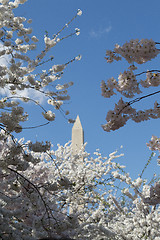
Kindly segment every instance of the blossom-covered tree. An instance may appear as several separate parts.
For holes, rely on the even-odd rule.
[[[136,39],[128,42],[121,46],[116,44],[113,51],[107,49],[105,58],[109,64],[115,61],[119,61],[123,58],[128,62],[130,66],[123,73],[119,73],[118,80],[112,77],[106,81],[108,82],[102,81],[101,84],[102,97],[109,98],[116,94],[116,91],[126,98],[133,99],[129,101],[126,101],[121,97],[115,105],[114,110],[109,110],[106,117],[107,123],[102,125],[103,130],[108,132],[117,130],[125,125],[129,119],[130,119],[137,123],[148,120],[152,119],[156,119],[160,118],[160,107],[159,103],[155,100],[153,108],[147,109],[137,110],[131,106],[131,105],[144,99],[160,93],[160,90],[155,91],[145,95],[138,97],[136,96],[143,93],[142,88],[152,88],[152,92],[154,87],[159,87],[160,83],[160,70],[147,70],[136,74],[138,67],[135,65],[137,64],[141,65],[151,60],[156,57],[160,52],[158,48],[159,43],[152,40],[144,39],[140,40]],[[160,137],[152,136],[151,141],[147,145],[151,150],[160,152]],[[146,74],[146,79],[142,80],[141,77]]]
[[[5,225],[1,224],[1,234],[4,239],[36,239],[49,236],[52,237],[72,237],[76,239],[90,239],[90,237],[97,239],[100,237],[114,235],[103,223],[99,223],[99,219],[104,219],[105,213],[104,209],[106,205],[105,197],[106,193],[101,194],[98,189],[98,185],[101,186],[102,176],[110,175],[112,159],[117,158],[116,153],[114,153],[107,159],[102,157],[100,153],[95,153],[95,158],[91,158],[83,149],[80,153],[75,156],[72,155],[71,145],[67,143],[64,147],[59,145],[57,151],[49,150],[45,151],[39,143],[31,144],[31,142],[23,144],[22,140],[15,144],[11,138],[3,142],[4,145],[1,152],[1,159],[3,163],[1,170],[1,223],[5,222]],[[82,157],[84,160],[82,164]],[[98,217],[99,213],[101,217]]]
[[[21,139],[16,145],[12,138],[8,138],[0,142],[4,145],[1,148],[1,159],[3,163],[1,170],[1,233],[2,239],[40,239],[49,236],[53,238],[69,237],[75,239],[157,239],[159,235],[159,212],[160,194],[158,181],[153,187],[142,178],[142,173],[139,178],[132,180],[128,173],[125,172],[125,167],[116,162],[117,157],[121,157],[115,152],[110,154],[109,158],[103,157],[99,152],[95,152],[93,158],[85,150],[85,145],[78,154],[73,156],[72,151],[72,147],[70,143],[63,146],[58,145],[58,149],[54,151],[48,146],[38,142],[34,143],[29,142],[25,143]],[[122,181],[121,186],[117,182]],[[116,186],[119,186],[120,192]]]
[[[107,50],[106,53],[106,59],[108,63],[121,60],[124,58],[129,64],[129,68],[122,73],[120,73],[117,80],[113,77],[107,80],[107,82],[103,81],[101,83],[102,96],[106,98],[110,98],[118,92],[123,96],[115,105],[114,110],[109,110],[106,117],[107,123],[102,126],[103,130],[108,132],[117,130],[125,125],[129,119],[137,122],[160,118],[160,112],[159,103],[156,101],[153,108],[147,109],[137,110],[131,106],[133,104],[143,99],[160,93],[159,90],[150,93],[139,97],[136,96],[143,93],[141,88],[158,87],[160,84],[160,70],[149,70],[136,73],[138,67],[135,65],[140,65],[155,58],[160,52],[158,48],[159,43],[152,40],[144,39],[140,40],[136,39],[128,42],[121,46],[116,44],[113,51]],[[160,183],[159,179],[153,179],[148,185],[146,180],[142,180],[142,176],[143,172],[141,173],[139,178],[133,181],[132,181],[127,172],[122,174],[118,171],[112,172],[114,179],[118,179],[129,186],[124,188],[120,191],[130,199],[130,205],[128,199],[122,207],[114,196],[111,196],[112,205],[114,210],[115,216],[109,224],[114,228],[116,233],[121,234],[120,239],[159,239],[160,234],[159,230],[159,220],[158,222],[159,215],[160,191],[159,193]],[[160,137],[152,136],[151,141],[146,145],[153,151],[160,151]],[[146,79],[140,78],[146,73]],[[125,101],[124,98],[133,99],[129,101]],[[158,165],[159,163],[159,157],[158,158]],[[145,167],[150,163],[148,162]],[[149,185],[154,183],[154,185]]]
[[[67,89],[74,84],[72,82],[61,84],[57,83],[56,86],[54,84],[62,77],[64,69],[71,63],[76,60],[80,60],[81,56],[80,55],[62,64],[51,64],[54,58],[53,56],[47,58],[47,53],[54,47],[63,40],[73,35],[80,35],[80,31],[77,27],[74,32],[64,37],[60,37],[61,32],[69,25],[71,24],[74,19],[82,14],[82,11],[79,9],[74,17],[57,33],[50,37],[47,31],[44,37],[44,46],[42,51],[34,56],[29,53],[34,50],[35,50],[39,41],[37,37],[32,34],[32,29],[26,25],[31,24],[32,20],[28,20],[24,17],[18,17],[14,15],[14,9],[26,2],[26,0],[20,1],[21,0],[14,1],[2,0],[0,8],[1,9],[0,22],[0,38],[1,42],[0,49],[0,56],[8,59],[8,65],[1,65],[0,68],[1,83],[0,88],[8,91],[8,95],[0,100],[1,116],[0,115],[1,123],[1,128],[5,127],[8,132],[21,132],[22,128],[20,122],[26,121],[28,116],[20,105],[20,103],[17,99],[26,102],[31,101],[40,106],[39,102],[24,96],[23,97],[24,91],[32,90],[32,94],[33,96],[33,91],[38,92],[44,95],[53,109],[61,109],[63,102],[70,99]],[[42,113],[45,119],[49,121],[54,121],[55,117],[55,113],[50,110],[46,110],[41,106],[43,111]],[[51,65],[50,68],[45,70],[40,69],[40,66],[50,61]],[[66,111],[66,115],[68,115],[69,111]]]

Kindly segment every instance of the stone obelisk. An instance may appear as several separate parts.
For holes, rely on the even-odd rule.
[[[73,126],[72,131],[72,154],[75,155],[81,150],[82,146],[84,143],[84,133],[80,120],[80,119],[78,115]]]
[[[77,116],[77,117],[74,124],[72,128],[72,154],[73,156],[78,154],[82,147],[84,143],[84,133],[80,120],[79,116]],[[78,195],[79,193],[79,198],[83,198],[82,197],[84,194],[84,190],[82,186],[77,193]],[[77,203],[77,210],[80,211],[84,208],[84,204],[81,204]],[[79,158],[75,160],[77,160],[79,165],[82,164],[83,164],[83,158],[81,157],[77,157]],[[73,210],[71,206],[69,209],[69,213],[72,214],[73,212]],[[76,202],[74,200],[74,206]]]

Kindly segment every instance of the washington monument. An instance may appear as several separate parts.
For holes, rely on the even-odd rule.
[[[74,124],[72,128],[72,151],[73,155],[75,155],[81,150],[82,146],[84,143],[84,133],[80,120],[79,116],[77,116],[77,117]]]

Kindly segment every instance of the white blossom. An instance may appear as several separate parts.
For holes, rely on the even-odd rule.
[[[77,15],[80,16],[82,15],[82,10],[78,9],[77,11]]]
[[[56,114],[52,113],[52,111],[48,110],[50,111],[44,112],[46,113],[42,112],[42,113],[45,119],[47,119],[49,121],[54,121],[55,119],[55,115]]]
[[[54,65],[52,68],[55,73],[56,73],[60,72],[64,70],[65,66],[64,64],[60,65]]]

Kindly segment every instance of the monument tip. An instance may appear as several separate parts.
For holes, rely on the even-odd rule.
[[[82,128],[81,122],[78,114],[77,117],[73,126],[73,128]]]

